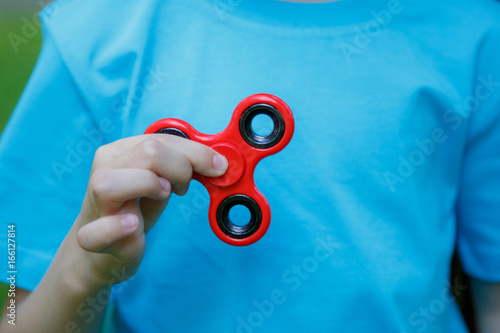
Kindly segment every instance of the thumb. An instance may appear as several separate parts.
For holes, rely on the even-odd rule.
[[[132,260],[138,256],[143,249],[144,241],[144,236],[141,223],[137,215],[133,214],[126,214],[124,215],[114,215],[102,217],[92,222],[85,225],[78,231],[77,240],[80,247],[87,251],[97,253],[109,253],[114,255],[124,261]]]

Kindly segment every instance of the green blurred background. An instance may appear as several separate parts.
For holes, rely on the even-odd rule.
[[[2,0],[0,4],[0,133],[4,128],[6,123],[19,98],[33,68],[40,49],[42,38],[40,29],[33,22],[34,18],[41,8],[37,1],[17,0]],[[33,24],[36,28],[35,32],[29,31],[30,34],[23,34],[23,26],[25,26],[27,21]],[[12,44],[11,40],[22,41],[19,45]]]

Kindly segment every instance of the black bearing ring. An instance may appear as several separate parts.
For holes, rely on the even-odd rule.
[[[283,137],[285,130],[285,123],[283,117],[276,108],[268,104],[261,103],[253,105],[246,109],[242,114],[239,125],[240,133],[245,141],[250,145],[256,148],[269,148],[277,144]],[[273,130],[269,135],[263,136],[256,134],[252,128],[252,121],[258,114],[265,114],[271,118],[273,122]]]
[[[262,220],[262,214],[260,209],[256,202],[251,198],[244,195],[238,194],[236,195],[232,195],[224,199],[219,206],[216,213],[217,222],[220,228],[224,233],[232,238],[238,239],[247,238],[256,232],[260,227]],[[229,212],[235,205],[244,205],[249,211],[251,216],[249,222],[243,226],[237,226],[229,219]]]
[[[182,131],[176,128],[170,127],[169,128],[165,128],[161,129],[155,133],[168,134],[169,134],[181,137],[186,139],[190,139],[187,134],[186,134]]]

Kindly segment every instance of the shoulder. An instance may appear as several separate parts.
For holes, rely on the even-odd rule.
[[[40,13],[44,42],[48,40],[54,45],[62,61],[67,68],[83,95],[93,96],[88,102],[103,100],[110,96],[115,96],[125,89],[129,79],[133,74],[135,68],[147,55],[149,44],[157,38],[154,28],[160,4],[160,0],[136,1],[124,1],[110,0],[106,1],[90,0],[59,0],[50,4]]]
[[[141,32],[132,28],[137,28],[143,24],[145,20],[150,20],[158,7],[157,1],[126,2],[122,2],[114,0],[104,1],[90,0],[86,1],[78,0],[56,0],[45,7],[40,14],[40,18],[44,27],[60,40],[58,41],[67,43],[71,41],[88,42],[99,40],[106,40],[126,31],[131,32]]]

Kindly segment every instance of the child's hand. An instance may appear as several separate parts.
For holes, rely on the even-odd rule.
[[[144,255],[145,243],[145,235],[157,221],[167,204],[171,192],[181,195],[185,195],[194,171],[203,175],[213,177],[222,175],[227,167],[227,160],[215,151],[201,144],[175,136],[162,134],[154,134],[126,138],[101,147],[96,152],[89,183],[81,212],[74,227],[78,244],[75,250],[83,252],[85,276],[93,286],[103,287],[120,282],[116,280],[117,270],[124,281],[136,272]]]

